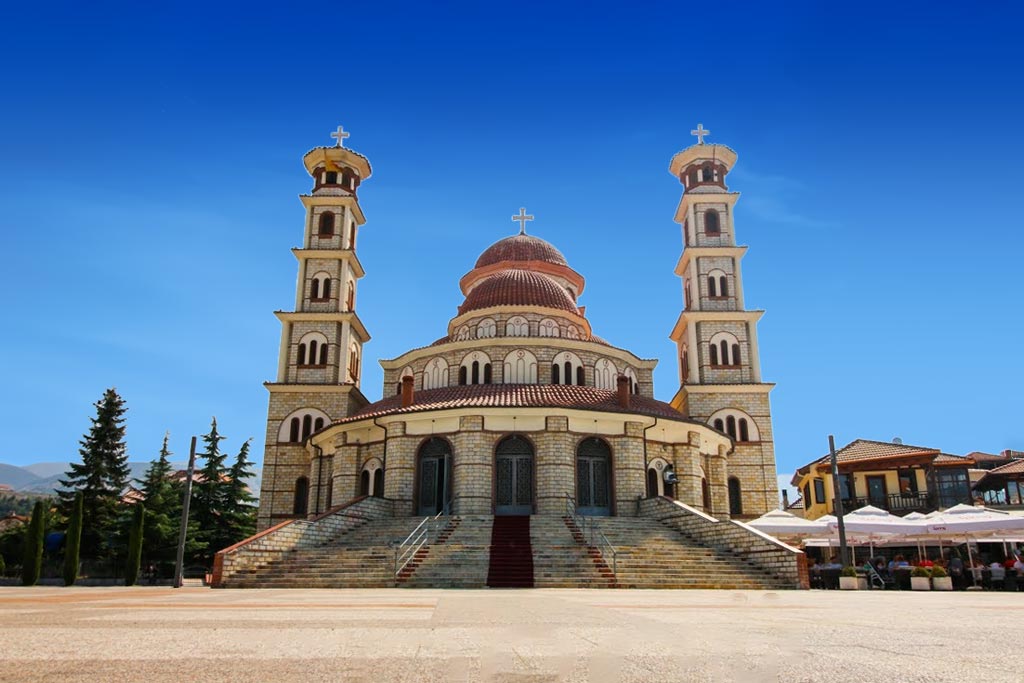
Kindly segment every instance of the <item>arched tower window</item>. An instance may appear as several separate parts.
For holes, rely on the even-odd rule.
[[[639,394],[639,387],[636,372],[631,368],[627,367],[623,373],[629,380],[630,386],[630,392],[633,394]]]
[[[293,508],[293,514],[297,516],[306,516],[308,509],[309,479],[305,476],[301,476],[296,479],[294,487]]]
[[[712,209],[708,209],[704,214],[705,234],[709,236],[716,236],[721,233],[720,220],[718,212]]]
[[[329,346],[327,337],[321,333],[317,332],[310,332],[303,336],[300,341],[298,348],[297,359],[297,365],[301,367],[307,367],[327,364]]]
[[[383,468],[382,461],[378,458],[371,458],[362,466],[360,477],[360,495],[367,496],[383,497]]]
[[[560,337],[560,330],[557,322],[551,319],[544,319],[539,324],[538,331],[540,337],[551,337],[555,338]]]
[[[529,324],[525,317],[515,316],[507,321],[506,326],[505,336],[529,337]]]
[[[449,369],[447,361],[441,357],[435,357],[429,361],[424,369],[423,378],[423,390],[429,390],[448,386],[449,382]]]
[[[492,338],[496,336],[496,322],[492,319],[488,318],[478,322],[476,330],[476,337],[479,339],[488,338]]]
[[[712,164],[708,164],[703,167],[702,172],[702,178],[703,182],[714,182],[714,170]]]
[[[346,311],[354,311],[354,306],[355,286],[354,281],[349,280],[347,285],[346,302]]]
[[[321,213],[319,218],[318,235],[321,237],[331,237],[334,235],[335,225],[335,214],[332,212],[326,211]]]
[[[578,382],[579,376],[578,372],[583,366],[581,359],[574,353],[567,351],[563,351],[555,356],[552,361],[552,384],[559,384],[570,385]]]
[[[312,278],[310,286],[310,299],[314,301],[324,301],[329,299],[331,294],[331,277],[329,273],[323,272],[318,272]]]
[[[748,414],[738,409],[732,408],[727,408],[716,411],[707,421],[718,431],[727,434],[739,443],[750,442],[756,442],[760,440],[759,431],[755,420]]]
[[[713,366],[737,366],[741,365],[740,347],[739,342],[734,335],[728,332],[719,332],[712,336],[709,345],[710,364]]]
[[[618,371],[614,363],[610,360],[606,358],[601,358],[595,364],[595,387],[599,389],[608,390],[617,390],[617,381]]]

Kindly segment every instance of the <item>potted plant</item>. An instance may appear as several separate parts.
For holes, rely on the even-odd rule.
[[[839,581],[841,590],[859,590],[859,583],[857,573],[855,568],[851,566],[846,566],[841,569]]]
[[[932,586],[933,590],[951,591],[953,588],[952,583],[952,579],[943,567],[939,566],[933,567],[931,572]]]
[[[922,590],[926,591],[931,589],[931,583],[930,581],[931,573],[929,569],[925,567],[914,567],[911,573],[911,589],[917,591]]]

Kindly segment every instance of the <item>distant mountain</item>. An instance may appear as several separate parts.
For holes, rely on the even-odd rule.
[[[6,484],[17,492],[52,494],[60,487],[60,480],[65,478],[67,470],[71,467],[69,463],[51,462],[45,462],[21,466],[11,465],[0,463],[0,484]],[[129,485],[135,485],[134,480],[142,478],[150,464],[149,462],[130,462]],[[261,479],[259,469],[256,475],[247,484],[255,497],[259,494]],[[187,462],[171,462],[172,467],[176,469],[186,469]]]

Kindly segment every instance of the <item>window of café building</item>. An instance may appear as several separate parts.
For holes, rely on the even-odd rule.
[[[902,469],[898,471],[899,485],[899,492],[904,495],[915,494],[918,492],[916,470],[910,469]]]
[[[826,502],[824,480],[819,478],[814,480],[814,486],[815,502],[822,504]]]

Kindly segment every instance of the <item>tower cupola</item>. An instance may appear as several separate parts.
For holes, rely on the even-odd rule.
[[[671,160],[669,170],[684,186],[687,192],[697,191],[704,192],[723,192],[728,191],[725,181],[726,176],[736,162],[737,156],[735,151],[724,145],[704,143],[703,136],[711,134],[699,123],[697,128],[690,133],[698,137],[699,142],[676,154]]]

